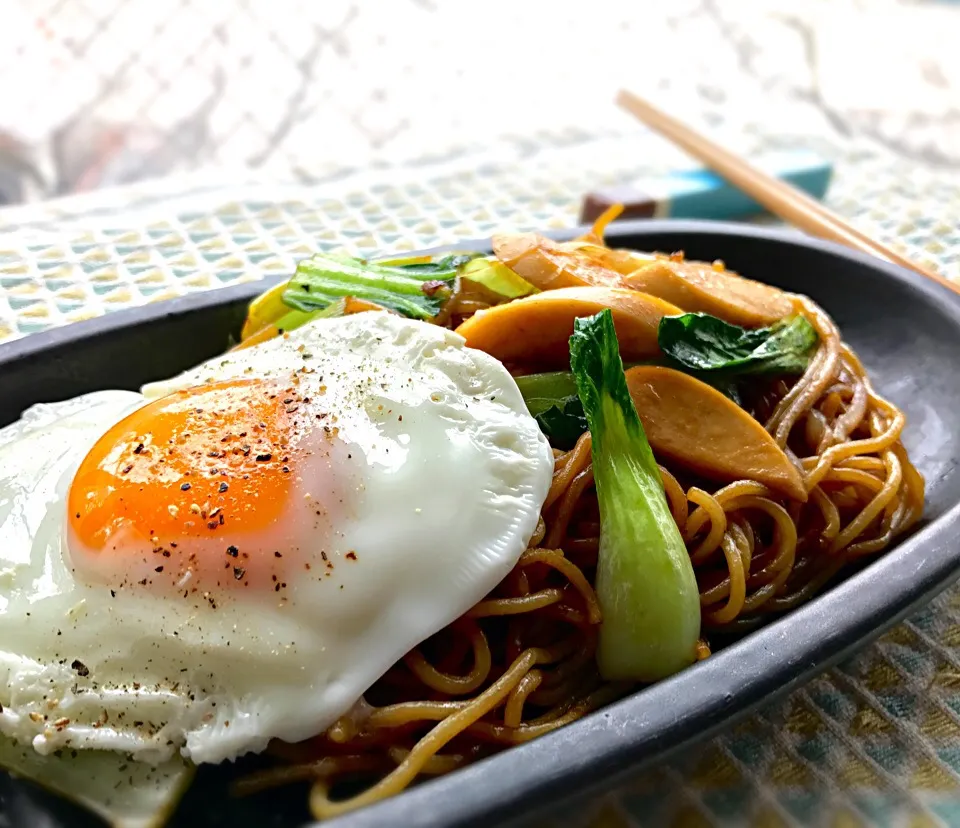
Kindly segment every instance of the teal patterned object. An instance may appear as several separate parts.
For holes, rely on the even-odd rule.
[[[592,220],[602,213],[602,207],[620,202],[626,204],[625,217],[730,220],[765,214],[764,207],[706,167],[676,168],[660,175],[650,175],[591,195],[589,205],[592,209],[581,211],[581,219]],[[795,150],[769,154],[756,165],[760,170],[819,200],[825,195],[832,173],[832,165],[812,151]]]
[[[329,180],[315,187],[225,186],[206,180],[171,182],[158,187],[109,192],[58,203],[0,211],[0,341],[112,311],[293,271],[296,261],[316,251],[342,250],[362,254],[406,250],[488,236],[494,231],[565,227],[574,224],[583,193],[667,170],[638,163],[635,144],[611,138],[526,159],[488,162],[471,158]],[[756,828],[823,826],[827,828],[960,826],[960,590],[953,589],[868,648],[794,694],[700,748],[632,778],[615,791],[531,824],[561,828],[637,828],[641,826],[749,826]],[[865,232],[960,282],[960,173],[919,169],[870,147],[833,148],[829,148],[836,172],[826,203]]]

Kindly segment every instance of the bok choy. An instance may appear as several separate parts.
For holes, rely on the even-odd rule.
[[[798,375],[804,372],[818,343],[817,332],[806,318],[797,314],[766,328],[746,329],[705,313],[688,313],[681,315],[663,317],[658,327],[658,344],[666,356],[675,362],[680,369],[706,377],[731,379],[748,375]]]
[[[438,314],[444,302],[451,294],[459,266],[469,259],[462,257],[448,257],[440,261],[402,266],[372,263],[344,256],[318,254],[298,263],[297,270],[283,294],[284,303],[294,309],[305,312],[321,310],[342,297],[350,297],[367,301],[413,319],[429,320]]]
[[[740,383],[745,377],[802,375],[816,350],[819,338],[811,323],[802,316],[794,316],[767,328],[747,329],[705,313],[687,313],[682,315],[662,317],[658,329],[658,344],[665,356],[654,363],[685,372],[712,386],[740,406]],[[574,392],[574,376],[567,371],[519,376],[517,383],[532,415],[537,419],[544,433],[555,447],[569,450],[585,428],[585,420],[579,398]]]
[[[611,311],[605,310],[594,316],[576,320],[570,343],[571,368],[592,438],[593,468],[600,511],[601,527],[596,589],[602,613],[597,659],[601,674],[606,680],[657,681],[682,669],[695,661],[701,618],[698,588],[689,554],[668,506],[660,473],[627,386]]]
[[[567,450],[571,448],[588,428],[573,376],[570,372],[551,372],[517,377],[516,382],[530,413],[537,421],[543,433],[554,447]]]
[[[321,316],[320,312],[332,308],[325,316],[349,315],[364,310],[388,310],[413,319],[432,321],[455,291],[458,279],[484,289],[498,301],[508,300],[536,292],[535,288],[496,260],[479,252],[458,252],[434,256],[428,255],[370,261],[337,254],[317,254],[298,263],[295,275],[287,282],[273,286],[251,302],[240,339],[254,343],[270,338],[280,332],[292,330]]]

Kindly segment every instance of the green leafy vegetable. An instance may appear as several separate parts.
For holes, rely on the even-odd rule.
[[[550,408],[560,405],[570,399],[579,400],[576,382],[571,372],[563,371],[541,373],[517,377],[516,382],[531,414],[535,416]]]
[[[280,333],[291,331],[305,324],[315,318],[320,311],[307,312],[298,310],[290,310],[281,316],[273,323]]]
[[[429,320],[439,312],[444,302],[451,294],[458,267],[465,261],[462,256],[446,257],[436,262],[420,263],[402,266],[369,263],[359,259],[321,254],[299,262],[296,273],[283,294],[283,303],[296,310],[310,312],[322,309],[338,299],[348,296],[366,300],[414,319]]]
[[[552,445],[561,449],[570,449],[588,428],[573,375],[569,372],[552,372],[518,377],[516,381],[529,410]]]
[[[343,297],[319,310],[308,312],[297,310],[291,310],[277,319],[274,325],[281,333],[293,330],[315,319],[324,318],[334,318],[343,316],[346,309],[347,298]]]
[[[312,314],[312,318],[337,318],[345,315],[348,301],[348,297],[342,297],[326,307]]]
[[[553,446],[560,449],[567,450],[573,448],[577,441],[588,429],[587,423],[580,400],[575,397],[566,400],[545,410],[534,416],[543,432]]]
[[[500,263],[479,252],[458,252],[437,256],[420,256],[369,261],[338,254],[318,254],[299,263],[294,278],[265,292],[251,303],[245,327],[249,336],[269,324],[288,332],[318,317],[317,312],[349,297],[367,301],[414,319],[429,320],[436,316],[452,293],[457,279],[464,277],[509,300],[536,291],[533,287]],[[344,312],[342,307],[338,312],[323,315],[341,316]]]
[[[698,588],[688,553],[667,502],[659,470],[627,387],[611,312],[607,309],[594,316],[576,320],[570,343],[571,366],[592,436],[593,468],[600,511],[601,528],[596,587],[603,618],[600,629],[597,659],[601,675],[608,680],[654,681],[673,674],[694,662],[701,621]]]
[[[501,262],[492,257],[476,258],[465,264],[460,271],[461,277],[481,286],[494,293],[507,299],[513,299],[539,292],[537,288],[525,280]]]
[[[701,313],[688,313],[682,315],[664,317],[658,326],[658,342],[661,350],[682,369],[700,376],[708,382],[707,375],[722,375],[726,378],[748,375],[799,375],[806,369],[818,343],[818,336],[812,325],[803,316],[794,316],[767,328],[746,329],[710,315]]]
[[[428,256],[420,256],[403,259],[392,259],[375,262],[379,264],[403,268],[409,272],[429,276],[453,267],[461,278],[483,287],[493,293],[506,299],[512,299],[538,292],[537,288],[525,280],[508,267],[494,257],[477,252],[461,252],[450,254],[439,259]]]
[[[438,258],[428,256],[416,257],[409,259],[396,259],[374,262],[378,266],[398,267],[410,274],[421,275],[427,277],[448,276],[451,272],[455,273],[459,271],[470,262],[483,257],[483,253],[475,252],[452,253]]]
[[[572,372],[554,372],[542,374],[533,374],[516,378],[517,383],[530,412],[538,422],[542,430],[554,447],[567,450],[573,447],[577,440],[588,428],[582,405],[576,393],[576,384]],[[729,379],[721,376],[699,375],[700,379],[715,388],[741,407],[743,403],[738,384],[735,379]],[[637,364],[662,364],[655,361]]]

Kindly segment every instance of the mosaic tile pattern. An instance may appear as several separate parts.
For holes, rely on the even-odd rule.
[[[229,188],[199,180],[164,189],[115,191],[87,198],[0,212],[0,341],[131,306],[291,271],[296,260],[318,249],[403,250],[487,235],[498,228],[562,227],[573,223],[581,192],[647,172],[673,159],[637,164],[636,140],[611,136],[600,141],[559,143],[557,149],[524,161],[520,149],[491,158],[472,157],[400,171],[383,170],[321,184],[314,188],[258,186],[255,182]],[[701,748],[634,779],[611,794],[537,825],[625,828],[640,826],[826,826],[830,828],[960,826],[960,590],[952,590],[869,648],[790,697]],[[916,169],[870,147],[829,148],[839,169],[827,201],[869,232],[960,281],[960,174]]]

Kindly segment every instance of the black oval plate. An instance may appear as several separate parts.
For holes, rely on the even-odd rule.
[[[813,298],[833,316],[844,336],[863,359],[878,389],[908,413],[905,443],[927,482],[926,517],[921,528],[896,548],[811,603],[718,652],[708,660],[563,729],[326,825],[347,828],[382,826],[483,826],[524,818],[567,797],[614,786],[620,777],[713,733],[777,695],[788,692],[877,635],[953,581],[960,572],[960,473],[960,432],[952,423],[960,407],[960,296],[913,273],[837,246],[780,231],[720,223],[647,221],[615,224],[606,235],[611,245],[665,251],[683,250],[691,259],[721,259],[742,274]],[[126,311],[36,335],[0,347],[0,425],[12,421],[29,405],[108,387],[136,388],[146,381],[169,376],[221,352],[242,323],[247,301],[265,288],[261,281]],[[297,787],[260,799],[229,801],[223,786],[230,769],[205,769],[173,820],[175,826],[225,825],[294,827],[306,824],[305,789]],[[66,828],[96,823],[31,786],[0,775],[0,825],[34,823]],[[458,249],[489,249],[486,241],[458,243]]]

